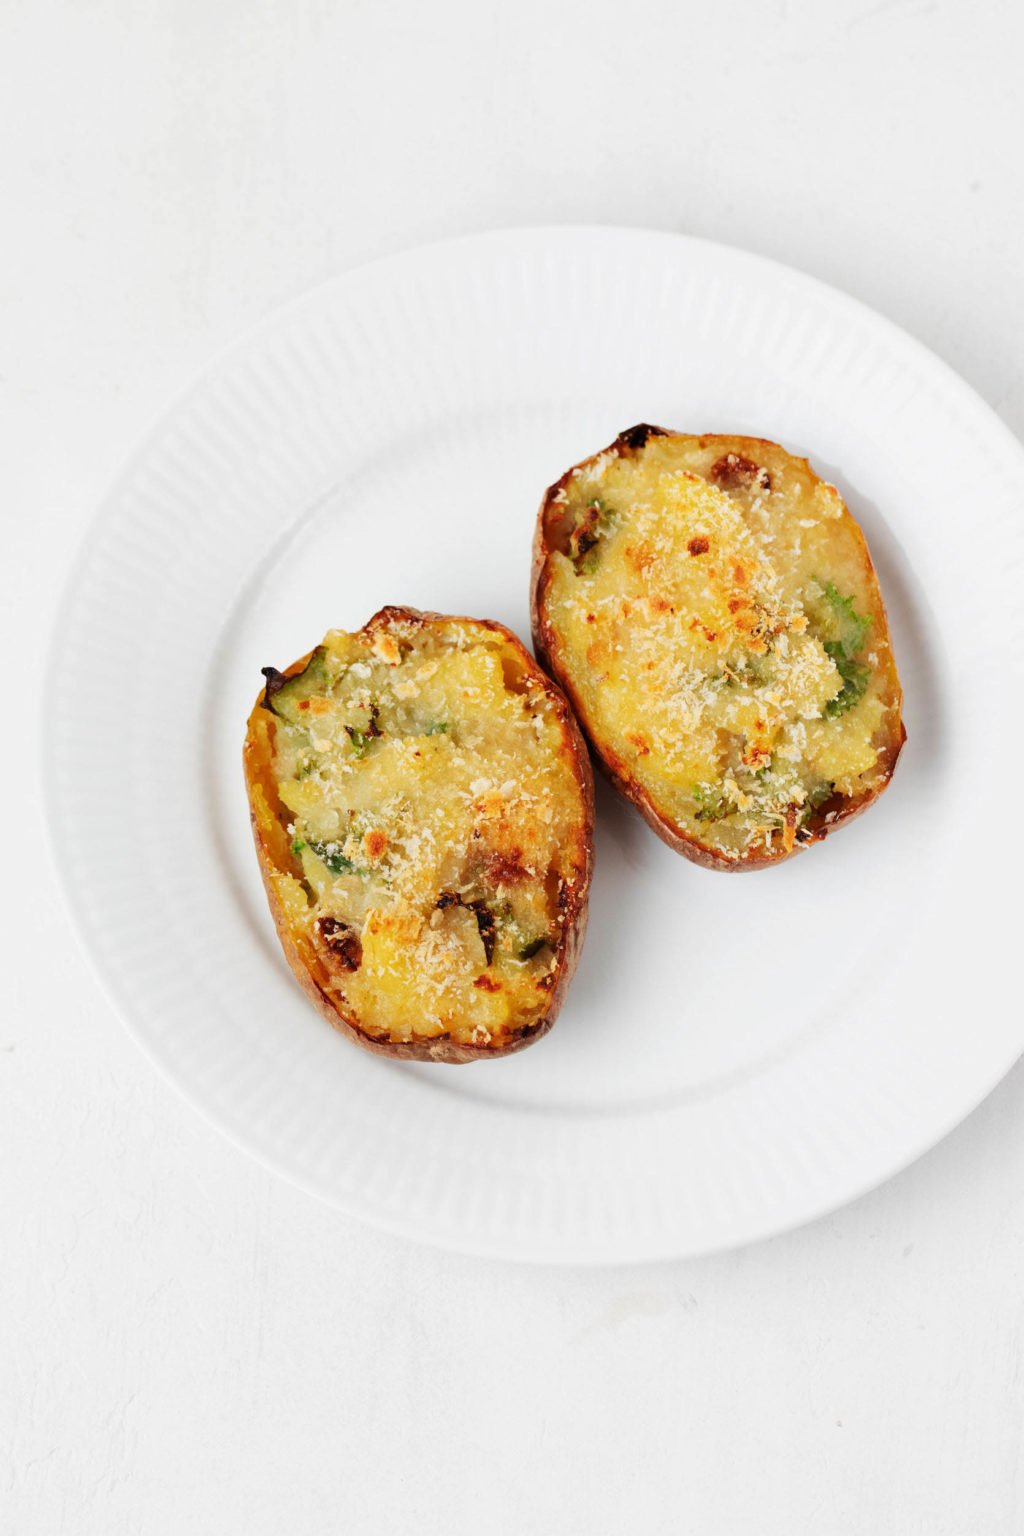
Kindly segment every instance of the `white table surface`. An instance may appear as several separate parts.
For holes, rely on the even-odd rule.
[[[626,222],[695,232],[782,258],[853,293],[900,322],[961,371],[1018,433],[1024,431],[1023,10],[1011,0],[828,0],[431,4],[404,0],[9,0],[0,10],[0,476],[6,874],[0,889],[0,1198],[0,1527],[6,1534],[237,1533],[707,1533],[1016,1536],[1024,1526],[1024,1070],[1020,1066],[948,1142],[885,1188],[815,1226],[749,1250],[697,1262],[609,1272],[531,1270],[443,1254],[380,1235],[313,1203],[234,1150],[160,1081],[112,1014],[71,934],[46,857],[34,748],[47,685],[37,666],[72,554],[107,483],[156,412],[225,343],[293,293],[374,255],[448,234],[522,222]]]

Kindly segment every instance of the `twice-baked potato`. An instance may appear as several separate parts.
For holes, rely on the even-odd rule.
[[[303,989],[330,1023],[369,1050],[400,1057],[456,1063],[505,1055],[538,1039],[554,1023],[576,964],[585,931],[593,845],[593,783],[587,751],[566,702],[511,631],[498,624],[389,606],[356,633],[332,631],[314,651],[283,673],[265,668],[266,686],[249,719],[243,762],[259,865],[284,952]]]
[[[903,742],[902,699],[882,597],[864,537],[835,487],[819,479],[808,463],[769,441],[737,436],[691,436],[638,425],[561,477],[544,496],[535,533],[531,612],[537,656],[564,689],[597,756],[616,785],[671,847],[709,868],[740,870],[774,864],[834,830],[871,805],[889,783]]]

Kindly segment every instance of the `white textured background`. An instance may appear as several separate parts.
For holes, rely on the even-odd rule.
[[[47,691],[36,667],[71,555],[106,484],[148,422],[220,345],[293,293],[365,258],[437,236],[518,222],[623,221],[705,234],[784,259],[875,304],[955,365],[1019,433],[1024,432],[1024,96],[1020,84],[1024,13],[1014,1],[840,0],[430,4],[409,0],[6,0],[0,7],[0,563],[6,867],[0,887],[0,1530],[13,1536],[207,1532],[243,1536],[319,1533],[711,1533],[715,1536],[1017,1536],[1024,1526],[1024,1071],[1020,1067],[945,1145],[882,1191],[803,1232],[717,1260],[608,1273],[528,1271],[421,1250],[342,1220],[246,1161],[164,1088],[111,1015],[72,939],[44,858],[34,746]],[[97,710],[125,681],[97,679]]]

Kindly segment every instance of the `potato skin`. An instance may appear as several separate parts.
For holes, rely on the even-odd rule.
[[[564,1001],[581,952],[587,924],[589,888],[593,870],[594,844],[594,783],[588,751],[573,715],[562,693],[541,670],[514,632],[494,620],[465,620],[497,633],[527,674],[543,687],[553,704],[562,730],[564,747],[582,792],[584,815],[580,838],[584,874],[581,879],[567,881],[563,889],[563,935],[545,1012],[536,1023],[509,1034],[500,1046],[478,1046],[459,1043],[444,1035],[419,1040],[393,1041],[366,1033],[354,1015],[339,1008],[318,980],[323,974],[318,957],[304,932],[293,928],[279,898],[274,879],[275,872],[294,874],[294,859],[280,820],[273,812],[277,799],[272,770],[274,716],[264,707],[262,690],[249,717],[243,755],[243,767],[257,858],[268,901],[285,957],[303,992],[329,1024],[368,1052],[399,1059],[459,1064],[511,1055],[540,1039],[553,1025]],[[396,623],[426,627],[451,616],[400,606],[387,606],[374,615],[358,634],[369,636]],[[289,666],[283,676],[292,677],[306,668],[312,652]]]
[[[642,423],[623,431],[607,448],[571,466],[543,495],[533,536],[530,605],[532,635],[537,659],[565,692],[595,758],[614,788],[636,806],[644,820],[669,847],[701,867],[726,872],[742,872],[776,865],[856,818],[872,805],[890,782],[907,735],[900,714],[897,729],[878,747],[884,769],[880,787],[857,797],[834,795],[813,815],[802,841],[788,850],[751,849],[740,858],[731,859],[694,836],[657,805],[607,741],[594,730],[549,614],[548,603],[553,547],[550,541],[552,524],[559,510],[555,498],[571,482],[575,471],[607,453],[623,458],[637,457],[651,438],[679,435],[660,427]],[[723,434],[702,434],[699,445],[715,448],[719,454],[734,453],[759,462],[767,450],[774,455],[784,450],[770,440]],[[863,533],[851,516],[863,561],[879,593],[879,620],[885,639],[890,637],[877,577]],[[786,455],[812,473],[808,460]]]

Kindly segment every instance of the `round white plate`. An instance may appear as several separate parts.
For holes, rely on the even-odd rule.
[[[803,275],[735,250],[661,233],[578,228],[505,232],[429,247],[344,276],[288,307],[223,357],[161,421],[110,494],[74,572],[51,656],[47,786],[55,854],[85,943],[128,1026],[181,1092],[240,1145],[324,1200],[390,1229],[456,1248],[537,1261],[615,1262],[707,1252],[783,1230],[851,1200],[932,1146],[993,1087],[1024,1047],[1024,1013],[1003,1006],[1020,913],[1005,884],[1020,859],[1020,822],[1000,813],[1020,759],[1024,454],[992,412],[937,359],[882,318]],[[279,953],[251,847],[239,757],[245,722],[266,664],[285,665],[334,627],[356,628],[385,602],[498,618],[528,636],[527,586],[533,517],[542,491],[564,468],[637,421],[776,438],[837,483],[867,533],[891,616],[910,736],[893,786],[867,817],[781,868],[727,879],[671,854],[608,790],[600,789],[590,932],[570,997],[553,1034],[520,1056],[458,1069],[386,1062],[355,1050],[308,1007]]]

